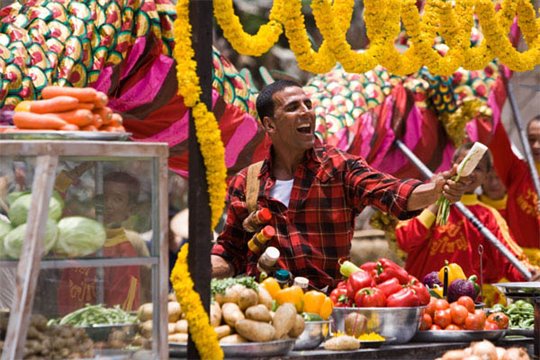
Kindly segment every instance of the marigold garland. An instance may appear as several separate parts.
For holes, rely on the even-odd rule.
[[[200,101],[200,95],[202,91],[196,71],[197,64],[194,59],[194,51],[192,47],[191,34],[192,29],[189,20],[189,0],[178,0],[176,7],[177,17],[174,23],[175,46],[174,55],[177,62],[178,93],[183,97],[186,106],[192,108],[196,132],[206,170],[206,174],[211,212],[211,224],[212,230],[218,223],[225,205],[226,185],[226,169],[224,157],[225,153],[220,131],[214,114],[208,110],[205,104]]]
[[[412,73],[422,65],[427,65],[431,73],[438,75],[449,75],[461,66],[470,70],[482,69],[496,56],[511,69],[521,71],[530,69],[540,63],[540,19],[535,19],[535,11],[528,0],[504,0],[499,11],[495,12],[494,5],[490,0],[458,0],[454,2],[443,0],[427,0],[421,17],[413,0],[364,0],[364,15],[370,46],[366,51],[359,53],[353,50],[346,40],[346,34],[354,4],[353,0],[312,0],[312,8],[317,26],[324,40],[317,52],[313,50],[305,27],[301,1],[276,0],[273,5],[269,23],[262,26],[256,36],[245,34],[232,8],[232,0],[216,0],[216,10],[223,9],[215,16],[224,30],[225,36],[239,52],[249,55],[253,53],[251,45],[255,38],[259,39],[261,51],[267,51],[277,36],[266,38],[262,35],[271,22],[274,29],[278,28],[272,21],[282,23],[292,50],[295,54],[300,68],[317,73],[327,72],[338,60],[348,72],[366,72],[380,63],[394,73],[401,75]],[[505,33],[513,21],[517,11],[518,22],[530,49],[522,53],[513,48]],[[398,52],[393,44],[400,30],[400,18],[410,40],[410,48],[403,53]],[[479,18],[485,37],[479,45],[470,47],[470,33],[474,23],[474,13]],[[435,38],[440,35],[449,49],[442,55],[433,47]],[[245,42],[246,51],[242,51],[240,42]]]
[[[187,259],[189,249],[186,243],[181,249],[178,256],[170,278],[178,302],[179,302],[188,322],[190,334],[198,350],[201,359],[223,359],[224,355],[223,351],[219,344],[217,334],[211,325],[207,314],[202,304],[199,294],[193,289],[194,284],[190,274]]]

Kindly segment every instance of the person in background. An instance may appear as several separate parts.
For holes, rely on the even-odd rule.
[[[340,278],[338,261],[349,256],[354,227],[354,219],[366,205],[373,205],[402,219],[417,215],[419,210],[434,202],[441,194],[454,201],[459,200],[467,182],[466,178],[457,183],[450,179],[455,170],[439,174],[430,184],[415,180],[401,180],[380,172],[369,166],[361,157],[345,153],[331,146],[325,145],[315,136],[315,115],[311,101],[300,85],[292,81],[279,80],[263,88],[257,98],[257,112],[267,133],[272,141],[272,145],[259,171],[255,174],[260,184],[256,189],[257,208],[267,207],[273,214],[270,224],[276,229],[276,235],[266,244],[280,249],[279,267],[289,270],[295,276],[308,277],[311,286],[321,289],[335,286]],[[227,219],[224,228],[212,250],[212,276],[220,278],[243,273],[256,277],[258,256],[249,250],[247,244],[253,234],[244,230],[242,223],[249,214],[246,203],[247,167],[231,179],[229,185]]]
[[[506,188],[502,181],[493,167],[492,167],[486,176],[484,181],[481,186],[482,190],[482,194],[480,196],[480,201],[498,210],[508,223],[507,212],[507,205],[508,197]]]
[[[495,169],[507,191],[506,218],[509,226],[512,231],[517,243],[521,246],[533,265],[540,265],[540,210],[538,206],[538,196],[536,192],[527,162],[518,158],[513,151],[507,135],[502,123],[497,126],[492,140],[489,144],[489,148],[493,155]],[[540,170],[540,114],[528,121],[527,128],[527,136],[537,170]]]
[[[136,178],[126,172],[112,172],[104,176],[103,213],[103,221],[106,228],[107,238],[102,250],[102,257],[142,257],[149,256],[148,248],[138,233],[126,229],[121,225],[131,214],[137,203],[139,192],[139,183]],[[126,311],[136,310],[141,303],[151,299],[150,276],[150,269],[143,266],[104,267],[103,289],[104,293],[104,302],[109,306],[119,305]],[[84,306],[88,303],[96,303],[96,272],[94,268],[74,268],[63,270],[61,277],[58,300],[60,313],[64,314],[75,310]],[[98,196],[96,200],[98,207],[101,200]]]
[[[484,250],[482,257],[483,267],[483,284],[495,283],[505,279],[512,281],[525,281],[524,277],[480,232],[455,206],[451,206],[449,219],[446,225],[439,225],[435,223],[438,206],[435,202],[415,218],[408,221],[400,222],[396,228],[396,237],[398,246],[408,254],[405,269],[414,276],[420,279],[432,271],[439,271],[444,265],[446,261],[460,265],[467,276],[477,275],[480,280],[480,263],[479,246],[483,246]],[[487,152],[469,177],[473,180],[466,189],[461,201],[497,239],[509,249],[516,257],[520,258],[532,271],[537,272],[528,262],[522,251],[512,238],[508,230],[508,226],[502,216],[493,208],[480,202],[475,191],[484,181],[492,166],[491,155]],[[454,154],[453,163],[458,165],[473,145],[469,143],[458,148]]]

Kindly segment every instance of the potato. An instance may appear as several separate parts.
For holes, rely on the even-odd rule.
[[[240,297],[240,293],[243,289],[247,289],[244,285],[236,284],[226,289],[224,294],[216,294],[215,299],[220,305],[222,305],[229,302],[238,304],[238,302]]]
[[[367,317],[362,314],[358,313],[349,313],[345,318],[344,323],[345,331],[346,335],[357,337],[361,335],[366,331],[367,325]]]
[[[238,304],[241,310],[243,311],[249,307],[253,306],[258,304],[258,295],[256,291],[252,289],[249,289],[245,288],[239,292],[239,295]]]
[[[152,335],[153,330],[152,327],[152,320],[147,320],[139,325],[141,335],[146,338],[150,338]]]
[[[178,333],[188,333],[188,324],[187,320],[183,319],[182,320],[178,320],[175,324],[175,332]]]
[[[222,313],[220,305],[215,301],[211,303],[210,308],[210,324],[214,327],[218,327],[221,323],[222,317]]]
[[[276,332],[275,328],[270,324],[247,319],[237,321],[235,328],[238,333],[243,337],[249,340],[256,342],[266,342],[271,341],[274,339]]]
[[[175,293],[173,292],[171,293],[169,293],[167,298],[168,302],[177,302],[177,298]]]
[[[323,347],[327,350],[356,350],[360,348],[360,341],[354,337],[346,335],[341,335],[343,336],[334,337],[328,340],[323,343]]]
[[[177,302],[168,302],[167,307],[168,317],[168,321],[169,323],[173,323],[179,320],[181,317],[182,312],[181,311],[181,307],[179,303]]]
[[[228,325],[223,325],[221,326],[215,327],[214,329],[217,335],[218,339],[220,339],[226,336],[228,336],[232,334],[232,328]]]
[[[276,339],[280,339],[287,334],[293,327],[295,323],[297,313],[294,305],[290,303],[286,303],[278,307],[273,318],[272,323],[276,331],[275,335]]]
[[[273,300],[270,294],[264,287],[260,286],[259,285],[258,292],[258,303],[264,305],[270,310],[272,309],[272,302]]]
[[[220,339],[219,342],[221,344],[236,344],[245,343],[249,341],[238,334],[234,334],[232,335],[226,336]]]
[[[182,333],[175,333],[177,334],[172,334],[168,336],[168,342],[171,343],[187,343],[188,339],[188,334]]]
[[[142,305],[141,305],[138,310],[138,319],[142,322],[144,322],[148,320],[151,320],[153,316],[153,304],[151,303],[146,303]]]
[[[245,314],[246,318],[252,320],[263,322],[269,322],[273,319],[272,318],[269,311],[265,305],[260,304],[258,305],[252,306],[246,309]]]
[[[237,321],[245,319],[245,316],[236,303],[226,303],[222,305],[222,312],[225,323],[234,328]]]
[[[168,323],[168,333],[169,335],[175,333],[176,333],[176,323]]]
[[[304,319],[301,315],[297,314],[295,320],[294,325],[290,331],[288,332],[288,336],[292,338],[296,338],[300,336],[303,332],[305,328],[305,323]]]

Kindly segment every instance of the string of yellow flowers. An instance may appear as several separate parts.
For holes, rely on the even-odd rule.
[[[178,256],[170,278],[177,300],[180,304],[189,326],[189,332],[198,350],[201,359],[223,359],[224,355],[223,351],[218,342],[217,334],[211,325],[207,314],[202,304],[199,294],[193,289],[194,285],[189,270],[187,259],[189,249],[186,243],[181,249]]]
[[[259,56],[267,52],[278,40],[283,31],[283,25],[277,20],[281,17],[283,6],[283,0],[275,0],[271,9],[268,22],[260,27],[255,35],[250,35],[244,31],[237,15],[235,15],[233,5],[233,0],[214,0],[214,15],[226,38],[237,52],[247,55],[255,56]]]
[[[486,0],[459,0],[454,2],[439,0],[427,0],[421,17],[414,1],[364,0],[364,15],[370,46],[365,52],[355,52],[345,38],[354,6],[353,0],[312,0],[312,8],[317,26],[324,39],[318,51],[314,51],[305,27],[301,1],[276,0],[271,11],[270,22],[262,27],[255,37],[244,33],[240,23],[232,8],[232,0],[216,0],[216,17],[226,37],[239,52],[250,55],[255,52],[252,47],[257,47],[259,52],[267,51],[278,35],[264,39],[265,28],[278,29],[274,22],[281,23],[300,67],[305,70],[317,73],[327,72],[337,59],[348,72],[366,72],[380,63],[396,74],[412,73],[424,63],[434,75],[449,75],[460,66],[469,69],[483,69],[496,55],[513,70],[529,69],[540,63],[538,53],[540,49],[540,19],[535,19],[534,9],[528,0],[504,0],[500,10],[495,12],[493,2]],[[519,22],[529,47],[528,51],[521,53],[512,47],[504,32],[512,23],[517,7]],[[486,36],[477,46],[470,47],[470,32],[473,28],[475,14],[483,20],[482,28]],[[410,48],[402,54],[394,46],[400,23],[399,14],[410,41]],[[448,51],[443,56],[433,47],[435,38],[440,35],[444,38]],[[245,43],[245,52],[238,43]]]
[[[176,7],[177,17],[174,23],[175,46],[174,53],[177,64],[178,93],[184,98],[184,104],[192,109],[196,132],[206,170],[206,174],[211,212],[211,225],[213,229],[218,223],[225,204],[226,186],[226,168],[224,158],[225,153],[220,131],[213,112],[209,112],[205,104],[199,101],[202,92],[196,70],[197,65],[194,59],[194,51],[192,47],[191,34],[192,29],[189,19],[189,0],[178,0]]]

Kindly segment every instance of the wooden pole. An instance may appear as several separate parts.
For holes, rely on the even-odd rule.
[[[210,260],[211,242],[211,216],[205,167],[196,137],[194,119],[190,115],[189,131],[189,245],[188,263],[190,271],[194,278],[195,289],[200,295],[205,309],[209,314],[210,297],[211,264]],[[192,39],[197,65],[197,71],[202,89],[201,101],[211,110],[212,70],[212,35],[213,5],[212,1],[196,0],[190,2],[190,21],[192,25]],[[188,359],[199,359],[200,357],[190,337],[188,344]]]

